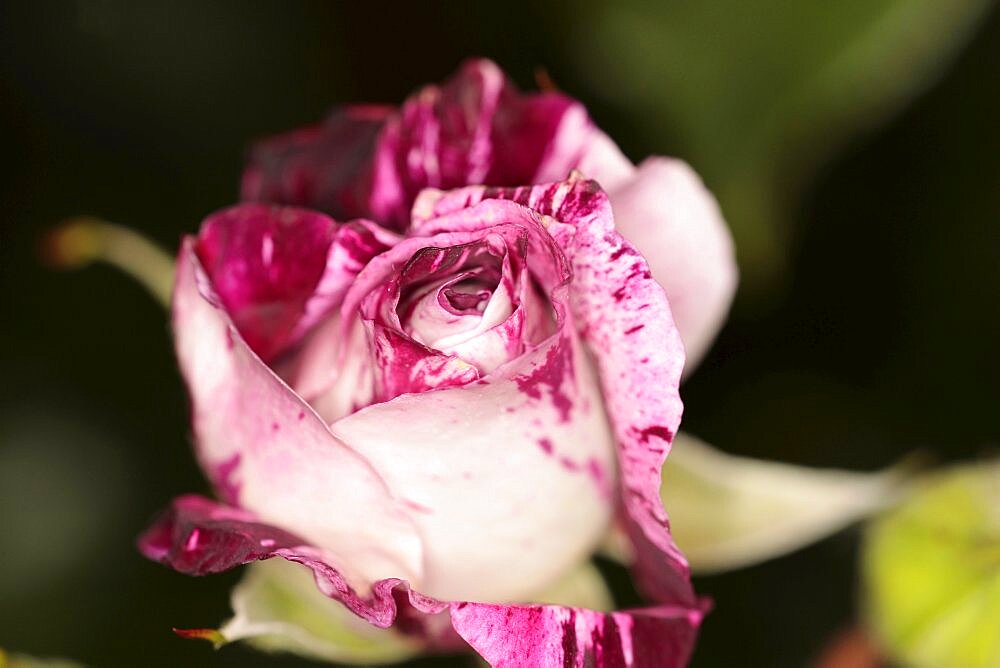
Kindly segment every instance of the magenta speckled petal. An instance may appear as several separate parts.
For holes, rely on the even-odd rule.
[[[736,289],[737,271],[732,238],[715,199],[695,172],[683,161],[664,158],[648,158],[630,177],[607,188],[614,211],[616,229],[647,258],[654,277],[666,291],[672,312],[685,347],[687,358],[685,374],[689,374],[706,352],[725,320]]]
[[[252,147],[241,184],[241,199],[248,201],[258,201],[315,208],[340,219],[367,217],[371,164],[376,138],[392,108],[377,106],[352,106],[336,110],[323,122],[263,140]]]
[[[580,138],[589,131],[591,124],[581,104],[559,93],[521,93],[491,60],[470,60],[450,79],[441,86],[426,86],[408,99],[399,113],[386,123],[377,143],[372,190],[371,216],[399,228],[405,227],[413,200],[423,187],[454,188],[470,184],[513,185],[564,177],[579,159],[582,148]]]
[[[138,539],[142,554],[187,575],[203,575],[221,572],[253,561],[279,557],[312,569],[318,589],[370,623],[383,629],[395,624],[404,632],[423,638],[429,647],[456,649],[456,636],[447,626],[448,614],[454,631],[494,667],[538,668],[557,666],[611,668],[684,666],[690,655],[702,611],[664,606],[608,613],[549,605],[505,605],[443,601],[418,593],[400,578],[385,578],[374,583],[366,595],[355,590],[322,551],[281,529],[261,522],[248,512],[230,508],[197,496],[182,496]]]
[[[471,187],[448,192],[426,191],[414,206],[414,228],[429,234],[445,220],[452,230],[460,222],[455,213],[483,201],[509,199],[537,212],[572,264],[574,279],[570,284],[570,301],[579,332],[593,352],[599,368],[605,405],[617,440],[624,518],[635,547],[637,576],[646,593],[657,601],[693,607],[698,605],[690,582],[687,562],[671,538],[667,516],[659,496],[660,472],[681,419],[683,405],[677,392],[684,361],[684,351],[663,289],[656,283],[644,258],[615,230],[608,198],[595,182],[572,178],[565,182],[518,188]],[[469,218],[467,225],[490,224]]]
[[[554,666],[569,668],[680,668],[686,665],[692,652],[703,612],[695,609],[667,606],[605,613],[591,610],[553,606],[513,606],[458,603],[451,607],[452,626],[493,668],[548,668]]]
[[[335,437],[316,412],[253,353],[226,313],[194,250],[194,240],[186,239],[179,258],[173,305],[173,322],[178,360],[191,397],[193,429],[201,465],[223,498],[308,539],[310,543],[331,550],[346,577],[361,588],[387,574],[418,578],[422,570],[422,545],[414,527],[381,478],[361,456]]]

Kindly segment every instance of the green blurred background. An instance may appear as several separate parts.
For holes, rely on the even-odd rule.
[[[526,88],[541,65],[561,88],[585,102],[598,122],[635,161],[655,152],[688,159],[718,194],[738,241],[743,283],[731,320],[704,365],[685,385],[685,429],[730,452],[814,465],[875,469],[919,448],[946,462],[996,449],[1000,367],[1000,15],[989,3],[960,0],[730,0],[642,3],[394,3],[174,2],[157,4],[81,0],[77,2],[5,3],[0,8],[0,115],[3,124],[0,242],[0,648],[79,659],[93,666],[307,665],[298,659],[262,656],[235,645],[213,654],[208,646],[174,637],[170,627],[214,626],[228,614],[227,592],[238,574],[191,580],[142,559],[132,545],[139,530],[176,492],[207,489],[189,451],[186,409],[163,311],[137,285],[104,266],[75,274],[48,271],[36,259],[39,236],[68,214],[92,213],[133,227],[171,248],[207,214],[235,199],[243,152],[249,139],[319,119],[332,104],[351,101],[397,102],[418,85],[444,78],[467,55],[492,56]],[[701,636],[694,666],[802,666],[814,659],[834,634],[851,623],[857,608],[857,530],[848,530],[811,548],[764,565],[696,581],[717,602]],[[622,570],[605,565],[623,604],[635,600]]]

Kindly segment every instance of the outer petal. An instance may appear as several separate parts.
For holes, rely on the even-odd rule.
[[[687,665],[702,616],[701,612],[682,607],[666,606],[609,613],[604,613],[583,609],[552,606],[511,606],[472,604],[459,604],[451,607],[452,624],[461,636],[495,668],[548,668],[552,666],[571,668],[599,667],[606,668],[618,667],[673,668]]]
[[[419,579],[421,571],[421,543],[411,522],[367,462],[330,433],[328,427],[302,399],[291,391],[249,348],[227,316],[198,261],[189,238],[181,250],[172,314],[178,358],[191,395],[194,431],[200,462],[222,497],[302,535],[329,551],[328,556],[359,590],[388,573]]]
[[[278,529],[258,523],[244,513],[221,507],[194,496],[177,500],[172,508],[139,541],[145,555],[187,574],[200,575],[223,571],[241,564],[277,556],[312,569],[319,589],[374,625],[385,628],[397,620],[431,647],[453,647],[452,633],[443,625],[449,614],[452,628],[492,665],[544,668],[555,665],[599,668],[684,666],[688,660],[702,611],[668,606],[611,613],[549,605],[497,605],[461,602],[447,603],[423,596],[398,579],[385,579],[374,584],[369,597],[358,596],[334,567],[317,558],[315,550],[298,544],[298,539]]]
[[[266,139],[253,146],[242,180],[241,199],[315,208],[342,219],[368,216],[368,195],[371,161],[376,137],[386,118],[392,111],[391,107],[368,106],[354,106],[336,110],[322,123]]]
[[[589,555],[597,545],[612,513],[611,485],[614,477],[614,455],[596,383],[581,352],[570,338],[555,337],[544,346],[473,385],[399,397],[387,403],[373,405],[332,424],[333,432],[364,455],[412,509],[411,515],[424,538],[426,571],[421,590],[441,598],[487,601],[523,600]]]
[[[635,549],[636,567],[641,586],[655,599],[696,607],[687,562],[670,537],[668,520],[659,495],[661,468],[681,419],[682,405],[677,391],[685,354],[664,292],[655,282],[643,257],[614,230],[609,201],[595,182],[572,179],[566,182],[514,189],[473,187],[445,193],[429,191],[413,207],[417,229],[432,229],[438,224],[433,216],[443,216],[487,199],[511,199],[539,213],[572,263],[574,275],[569,292],[577,328],[593,352],[598,365],[605,404],[617,440],[624,515]]]
[[[686,349],[688,374],[696,366],[708,349],[725,320],[737,286],[737,270],[732,239],[715,199],[692,169],[679,159],[649,158],[641,164],[632,177],[605,185],[612,203],[616,229],[641,252],[648,262],[653,275],[666,292],[675,321]]]

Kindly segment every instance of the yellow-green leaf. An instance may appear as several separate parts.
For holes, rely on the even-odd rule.
[[[888,652],[897,660],[914,667],[995,668],[1000,665],[1000,460],[958,467],[928,479],[903,505],[871,524],[862,554],[867,620]]]

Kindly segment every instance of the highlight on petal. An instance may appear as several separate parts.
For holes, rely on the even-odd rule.
[[[863,546],[862,563],[866,622],[880,645],[894,661],[917,668],[960,666],[964,668],[990,668],[1000,665],[1000,482],[1000,458],[961,465],[930,475],[915,485],[908,499],[869,525]]]
[[[421,652],[422,642],[393,629],[380,629],[360,618],[337,601],[323,594],[306,568],[282,559],[273,559],[250,564],[230,596],[234,616],[221,627],[220,632],[228,642],[246,640],[256,648],[267,651],[285,651],[318,660],[369,665],[399,661]]]
[[[783,555],[812,543],[892,503],[898,498],[906,475],[902,470],[894,468],[884,472],[866,473],[813,468],[728,455],[683,432],[676,436],[669,461],[663,469],[662,499],[670,514],[673,535],[696,573],[712,573],[740,568]]]
[[[707,351],[725,321],[736,290],[738,276],[732,237],[715,199],[695,172],[683,161],[665,158],[649,158],[642,163],[630,178],[619,181],[608,189],[618,232],[632,243],[646,259],[654,277],[666,292],[674,319],[685,347],[687,361],[685,376],[694,369]]]

